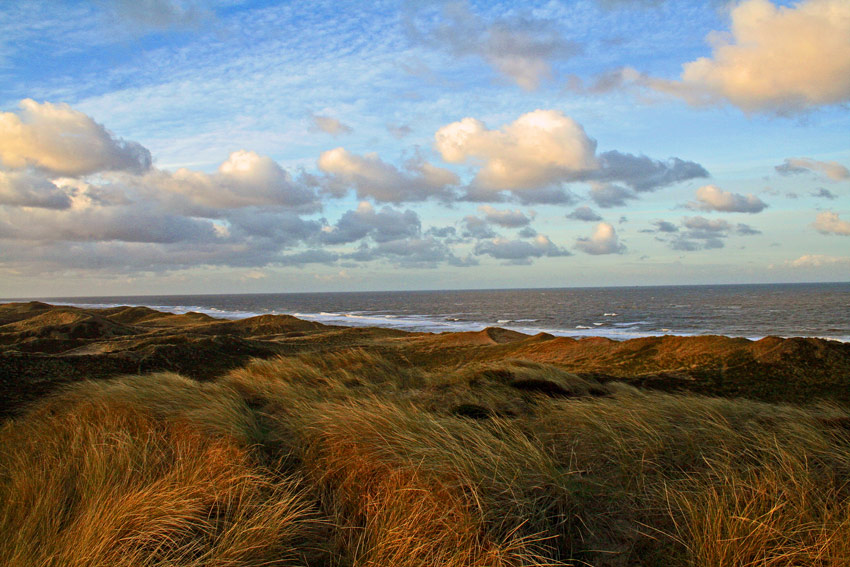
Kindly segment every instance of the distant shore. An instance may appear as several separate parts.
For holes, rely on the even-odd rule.
[[[684,336],[719,335],[757,340],[769,336],[826,338],[850,343],[850,319],[841,315],[840,307],[850,301],[850,283],[819,283],[815,284],[761,284],[706,286],[666,286],[611,288],[574,288],[374,292],[183,295],[53,298],[44,302],[97,309],[144,305],[155,310],[175,313],[198,312],[218,318],[239,319],[272,314],[286,314],[317,323],[350,327],[379,327],[414,332],[442,332],[475,331],[497,326],[529,335],[541,333],[578,338],[599,336],[621,341],[636,338],[667,335]]]

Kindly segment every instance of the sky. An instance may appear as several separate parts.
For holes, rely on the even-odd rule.
[[[743,1],[605,0],[523,2],[162,0],[22,1],[0,2],[0,297],[501,288],[846,281],[850,276],[850,5],[847,0]]]

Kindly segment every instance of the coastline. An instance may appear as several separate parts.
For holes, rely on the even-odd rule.
[[[114,308],[125,305],[143,305],[156,310],[175,313],[200,312],[217,318],[242,319],[264,315],[290,315],[318,323],[351,327],[379,327],[414,332],[455,332],[476,331],[496,326],[530,335],[541,333],[577,338],[602,337],[618,340],[667,335],[682,336],[720,335],[758,340],[768,336],[820,338],[850,342],[850,313],[845,308],[850,300],[850,283],[813,284],[697,286],[656,286],[652,287],[473,290],[446,291],[240,294],[89,297],[37,299],[48,303],[93,308]]]

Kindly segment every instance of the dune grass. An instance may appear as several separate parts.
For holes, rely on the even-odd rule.
[[[598,384],[549,365],[518,361],[458,364],[436,371],[361,349],[330,355],[315,354],[256,361],[213,382],[201,384],[169,373],[79,384],[41,403],[0,429],[0,565],[146,565],[513,566],[570,565],[621,566],[710,566],[849,565],[850,557],[850,412],[839,406],[797,407],[640,390],[621,384]]]

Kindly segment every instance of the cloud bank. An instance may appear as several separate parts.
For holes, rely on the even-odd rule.
[[[631,191],[646,192],[691,179],[708,176],[708,172],[699,164],[677,158],[662,161],[617,151],[596,154],[596,141],[588,137],[581,125],[557,110],[535,110],[498,129],[490,129],[480,120],[469,117],[442,127],[435,133],[435,147],[446,162],[458,164],[470,163],[478,168],[468,188],[467,199],[480,201],[499,200],[501,192],[508,191],[525,203],[571,203],[574,199],[561,187],[567,183],[584,181],[595,185],[592,196],[599,206],[617,206],[634,196]],[[622,183],[632,190],[614,186],[614,182]]]

